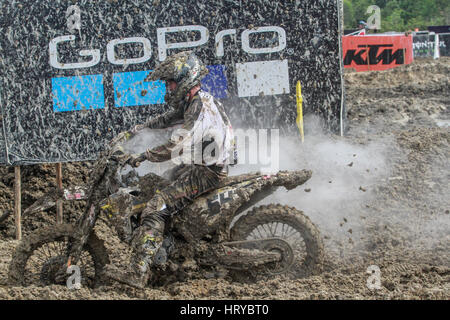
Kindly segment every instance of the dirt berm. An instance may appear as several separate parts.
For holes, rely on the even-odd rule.
[[[411,65],[381,72],[359,73],[345,72],[346,102],[348,113],[348,131],[345,137],[327,137],[307,132],[303,149],[320,156],[320,146],[332,146],[325,150],[334,167],[328,178],[326,170],[320,171],[320,161],[302,161],[294,156],[288,160],[291,166],[314,170],[310,184],[274,198],[305,211],[322,232],[326,252],[325,271],[321,275],[299,279],[275,278],[257,283],[234,283],[224,279],[192,280],[162,287],[139,290],[122,285],[103,286],[96,289],[69,290],[63,286],[35,287],[11,287],[7,285],[7,271],[12,253],[18,242],[14,240],[14,219],[10,216],[0,227],[0,299],[450,299],[450,191],[449,187],[450,131],[450,58],[417,60]],[[26,208],[55,184],[55,171],[53,165],[22,166],[22,207]],[[0,167],[0,211],[13,210],[13,191],[14,171],[13,167]],[[63,163],[64,186],[86,184],[91,163]],[[25,237],[41,226],[54,223],[56,212],[52,210],[23,218],[23,233]],[[100,224],[97,228],[100,237],[106,239],[114,261],[120,261],[122,256],[116,238]],[[64,206],[65,222],[74,222],[83,207],[82,201]],[[381,288],[368,289],[369,266],[377,266],[380,271]],[[328,197],[337,205],[319,206],[321,197]],[[343,149],[348,150],[351,160],[340,161],[339,154]],[[325,187],[338,186],[332,199]]]

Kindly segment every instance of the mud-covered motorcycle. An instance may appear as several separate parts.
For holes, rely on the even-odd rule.
[[[311,176],[311,171],[301,170],[297,171],[281,171],[273,175],[247,174],[225,178],[217,189],[197,198],[187,207],[173,217],[166,227],[166,234],[162,248],[158,251],[151,279],[153,285],[199,277],[220,277],[228,274],[233,277],[270,275],[279,274],[302,276],[321,272],[323,256],[323,244],[317,228],[304,213],[294,208],[277,204],[253,206],[282,186],[290,190],[306,182]],[[36,230],[33,234],[23,239],[17,247],[9,267],[9,279],[12,285],[37,285],[66,284],[68,267],[77,265],[81,273],[81,285],[92,287],[108,281],[104,267],[111,262],[105,244],[95,233],[94,227],[99,216],[103,215],[111,228],[115,229],[123,242],[129,243],[133,230],[139,226],[140,216],[147,202],[157,190],[169,184],[167,180],[151,172],[140,178],[134,170],[122,175],[130,157],[116,150],[128,137],[122,134],[115,138],[94,164],[89,183],[85,191],[86,208],[75,224],[57,224]],[[28,213],[47,209],[65,196],[62,191],[55,191],[44,196],[27,209]],[[77,198],[69,193],[64,199]],[[78,189],[78,195],[84,193]]]

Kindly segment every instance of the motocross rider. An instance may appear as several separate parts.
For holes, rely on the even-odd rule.
[[[228,175],[228,164],[232,164],[235,160],[234,137],[231,125],[221,103],[208,93],[202,90],[200,82],[207,74],[208,70],[193,52],[187,51],[170,56],[153,71],[145,81],[152,81],[161,80],[166,81],[166,90],[165,101],[169,107],[169,111],[134,128],[129,132],[133,135],[143,128],[161,129],[181,125],[172,136],[166,143],[155,148],[146,150],[144,157],[133,155],[130,164],[136,166],[144,159],[153,162],[162,162],[175,159],[182,159],[182,164],[176,167],[170,185],[159,191],[146,205],[140,219],[140,225],[133,234],[131,244],[133,251],[133,255],[129,270],[109,272],[110,277],[120,282],[142,289],[147,283],[150,277],[150,266],[155,265],[155,257],[159,250],[166,250],[162,247],[165,224],[168,218],[179,212],[197,197],[216,188],[221,180]],[[195,154],[192,158],[192,150]],[[198,158],[199,150],[201,154]]]

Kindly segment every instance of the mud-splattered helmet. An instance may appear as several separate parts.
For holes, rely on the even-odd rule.
[[[179,107],[180,103],[194,86],[200,84],[201,79],[207,75],[208,70],[195,54],[191,51],[185,51],[170,56],[158,66],[155,69],[147,78],[146,81],[153,81],[160,80],[167,81],[171,80],[177,82],[177,88],[171,92],[167,87],[165,98],[166,103],[175,108]]]

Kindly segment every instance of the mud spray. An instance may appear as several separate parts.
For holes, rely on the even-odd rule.
[[[276,172],[280,170],[294,170],[307,169],[313,171],[312,178],[303,185],[290,191],[281,188],[258,204],[278,203],[295,207],[305,212],[318,227],[324,237],[329,269],[337,263],[363,263],[368,264],[371,260],[383,257],[386,250],[398,245],[415,246],[420,243],[423,249],[431,250],[447,236],[446,232],[450,229],[448,216],[425,217],[407,207],[399,204],[394,197],[388,196],[383,188],[389,188],[405,179],[402,174],[397,174],[393,163],[409,162],[392,134],[373,136],[367,141],[358,141],[325,133],[320,125],[320,120],[314,116],[309,116],[304,119],[307,124],[307,136],[303,144],[298,136],[278,136],[277,131],[263,135],[257,134],[256,148],[251,144],[248,130],[236,130],[239,141],[246,133],[247,139],[246,144],[238,144],[239,150],[238,165],[230,167],[230,175],[260,171],[264,173]],[[144,129],[125,146],[128,152],[139,153],[163,143],[171,136],[166,130],[156,130]],[[160,175],[175,165],[170,161],[163,163],[154,163],[144,162],[137,170],[141,176],[150,171]],[[430,192],[422,194],[424,205],[438,201],[439,195]],[[442,163],[436,163],[431,167],[442,167]]]
[[[238,140],[242,138],[243,133],[247,133],[246,145],[240,144],[238,164],[230,168],[230,175],[260,171],[266,173],[275,172],[279,170],[294,170],[307,169],[313,171],[313,176],[306,184],[288,192],[282,188],[258,204],[279,203],[295,207],[305,212],[319,228],[325,237],[328,251],[342,258],[346,255],[343,244],[351,243],[353,248],[363,250],[358,240],[364,236],[365,230],[360,221],[365,218],[363,209],[375,198],[374,186],[390,177],[391,170],[386,160],[388,151],[387,146],[393,142],[388,139],[384,141],[373,141],[367,145],[353,144],[341,138],[327,135],[320,129],[319,120],[311,115],[304,120],[308,125],[308,137],[302,144],[298,136],[279,136],[273,132],[267,135],[255,134],[260,140],[250,142],[249,134],[254,132],[238,130]],[[167,131],[145,129],[134,137],[125,147],[128,152],[139,153],[165,142],[169,135]],[[170,161],[158,164],[145,162],[136,170],[142,175],[150,171],[160,175],[175,164]],[[251,144],[256,142],[256,147]]]
[[[303,185],[289,191],[281,188],[258,204],[278,203],[295,207],[303,211],[318,227],[325,239],[326,250],[330,260],[341,259],[362,250],[363,246],[358,239],[364,237],[365,230],[361,221],[365,214],[363,209],[376,197],[372,188],[382,180],[390,177],[391,169],[386,160],[388,151],[386,145],[393,141],[373,141],[367,145],[357,145],[339,137],[327,135],[322,131],[317,118],[310,116],[305,118],[308,128],[307,135],[303,144],[298,136],[285,136],[279,138],[279,151],[268,157],[278,165],[280,170],[296,170],[307,169],[313,172],[312,178]],[[242,173],[254,168],[244,164],[231,169],[231,175]],[[279,159],[273,160],[274,156],[278,155]]]

